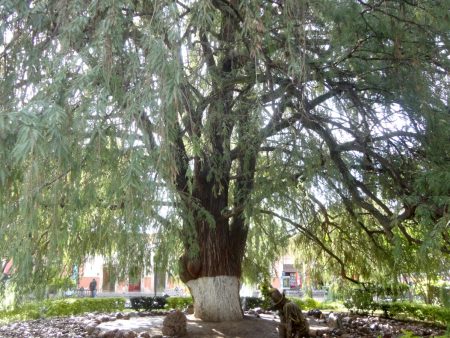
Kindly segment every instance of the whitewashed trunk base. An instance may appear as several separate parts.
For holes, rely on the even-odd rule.
[[[203,277],[190,281],[186,283],[189,288],[194,299],[194,316],[205,321],[213,321],[213,322],[242,320],[243,314],[240,303],[239,292],[239,278],[231,276],[218,276],[214,277]]]

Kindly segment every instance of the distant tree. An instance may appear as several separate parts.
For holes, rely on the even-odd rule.
[[[448,41],[448,3],[441,1],[348,0],[344,1],[188,0],[96,0],[6,0],[1,2],[0,81],[0,256],[14,259],[15,271],[13,279],[18,287],[41,284],[48,279],[46,267],[72,264],[88,254],[115,255],[122,266],[148,260],[152,245],[158,243],[160,262],[179,254],[179,275],[194,295],[196,316],[208,320],[226,320],[242,318],[238,294],[242,268],[263,267],[277,251],[269,244],[296,231],[335,261],[343,278],[355,280],[348,269],[353,257],[365,261],[370,251],[387,252],[425,248],[442,254],[446,263],[450,247],[448,228],[449,180]],[[160,238],[152,244],[146,235],[155,227]]]

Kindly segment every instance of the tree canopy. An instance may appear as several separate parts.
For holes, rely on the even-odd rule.
[[[349,280],[368,278],[380,270],[392,273],[448,270],[450,173],[449,64],[449,3],[445,1],[355,0],[330,1],[266,0],[96,0],[7,0],[0,2],[0,62],[0,256],[14,259],[16,280],[21,286],[44,281],[50,266],[70,266],[88,254],[113,255],[123,265],[148,261],[149,251],[158,243],[162,261],[181,256],[179,271],[184,282],[203,276],[233,275],[241,278],[242,268],[254,276],[278,254],[277,244],[296,234],[299,246],[313,259],[323,257],[332,271]]]

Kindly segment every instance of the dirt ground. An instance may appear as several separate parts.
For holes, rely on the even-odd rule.
[[[0,338],[67,338],[130,337],[162,337],[162,327],[165,316],[161,315],[138,313],[101,313],[91,313],[80,316],[45,318],[36,320],[12,322],[0,326]],[[400,337],[406,332],[410,332],[419,337],[445,337],[445,328],[428,323],[405,321],[343,313],[341,319],[341,327],[332,329],[324,318],[308,317],[310,328],[310,335],[314,337],[369,338],[385,337],[394,338]],[[197,319],[192,315],[187,315],[187,338],[278,338],[278,317],[273,313],[260,313],[259,315],[253,314],[246,315],[242,321],[219,322],[204,322]]]
[[[259,338],[278,338],[277,326],[278,324],[275,319],[271,320],[272,316],[268,316],[263,319],[252,316],[245,316],[243,321],[217,323],[203,322],[192,316],[188,316],[188,335],[185,337],[198,338]]]

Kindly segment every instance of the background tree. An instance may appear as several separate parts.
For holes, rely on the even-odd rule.
[[[14,258],[16,285],[23,287],[45,281],[47,266],[72,264],[88,254],[118,255],[122,267],[147,260],[151,246],[147,233],[158,228],[160,248],[179,256],[179,274],[195,298],[196,315],[207,320],[226,320],[242,318],[238,295],[243,263],[265,265],[264,254],[277,252],[260,245],[272,237],[285,240],[280,224],[295,229],[335,260],[343,277],[354,280],[347,268],[353,259],[346,253],[369,246],[379,253],[422,248],[448,256],[449,137],[448,98],[448,29],[447,4],[430,1],[271,1],[233,0],[187,1],[159,0],[150,1],[16,0],[0,4],[2,20],[0,109],[1,255]],[[364,253],[357,256],[360,262],[373,257]]]

